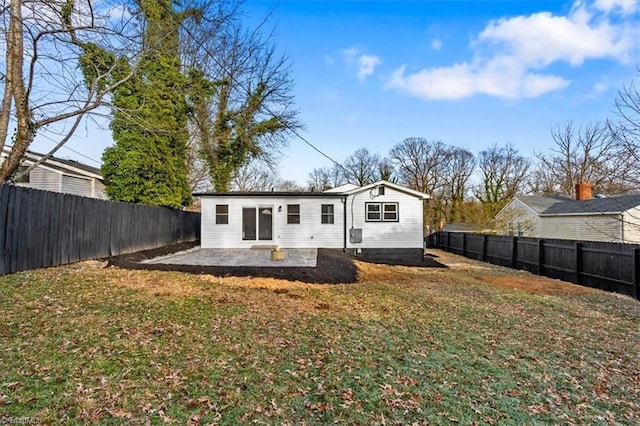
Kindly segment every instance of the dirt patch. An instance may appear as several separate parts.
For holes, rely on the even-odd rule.
[[[109,258],[109,265],[128,269],[174,271],[196,274],[205,274],[220,277],[257,277],[296,281],[307,283],[323,283],[330,284],[353,283],[357,281],[357,269],[352,258],[339,250],[319,249],[316,267],[258,267],[185,265],[165,264],[141,264],[140,261],[166,255],[195,247],[198,243],[184,243]]]
[[[441,264],[449,268],[459,270],[489,270],[492,265],[464,257],[451,253],[440,250],[429,249],[426,252],[425,258],[431,259],[432,262]]]
[[[483,281],[505,288],[521,290],[534,294],[551,295],[571,295],[590,294],[598,292],[598,290],[544,277],[540,277],[535,275],[519,276],[509,275],[511,276],[498,276],[486,275],[479,278]]]

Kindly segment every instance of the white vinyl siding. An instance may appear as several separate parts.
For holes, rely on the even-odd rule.
[[[30,174],[30,182],[28,186],[33,188],[57,192],[62,192],[62,174],[57,172],[46,169],[42,167],[36,167]]]
[[[520,229],[521,236],[530,237],[537,237],[541,227],[541,217],[533,211],[518,199],[514,198],[500,211],[496,217],[497,221],[496,230],[498,235],[511,235],[518,236],[518,229]]]
[[[92,197],[92,190],[91,179],[72,176],[66,175],[62,175],[62,181],[61,192],[71,194],[88,197]]]
[[[94,185],[94,197],[96,198],[103,199],[107,199],[106,192],[106,187],[101,181],[97,180],[95,180]]]
[[[319,196],[281,196],[277,195],[241,196],[208,195],[202,196],[201,208],[202,216],[201,244],[203,248],[249,248],[257,244],[266,244],[259,241],[242,239],[242,208],[271,207],[273,214],[273,239],[268,243],[286,248],[343,248],[345,233],[345,209],[346,207],[347,248],[422,248],[424,244],[423,235],[423,200],[386,186],[384,195],[374,197],[370,191],[366,190],[346,197],[346,205],[342,200],[345,196],[339,194],[335,197]],[[396,204],[397,221],[365,222],[365,206],[367,202]],[[215,204],[229,204],[229,225],[215,225]],[[287,205],[292,204],[299,205],[300,224],[287,224],[288,212]],[[349,243],[349,230],[352,226],[362,230],[362,243]],[[328,221],[330,208],[322,206],[332,206],[334,223],[322,223]],[[389,219],[393,214],[393,209],[389,209]]]
[[[546,238],[594,241],[617,242],[621,242],[622,228],[622,221],[620,215],[574,215],[552,216],[542,216],[539,237]]]
[[[370,191],[365,191],[349,197],[347,202],[349,207],[353,206],[353,210],[349,212],[347,220],[348,228],[362,229],[362,243],[351,243],[348,238],[347,248],[420,248],[424,247],[423,208],[423,200],[399,191],[387,186],[384,194],[373,198]],[[398,221],[382,221],[366,222],[366,203],[397,203],[399,216]]]
[[[623,217],[624,219],[624,242],[627,243],[640,244],[640,207],[636,207],[625,212]]]
[[[312,197],[306,196],[293,198],[289,197],[246,196],[204,196],[201,203],[202,221],[201,242],[202,248],[249,248],[254,245],[267,243],[281,246],[283,248],[343,248],[343,204],[339,197]],[[253,207],[272,207],[273,217],[273,237],[272,241],[242,240],[242,208],[251,208]],[[229,225],[215,225],[215,204],[229,204]],[[321,224],[321,204],[333,204],[335,213],[335,224]],[[300,224],[287,224],[287,204],[298,204],[300,208]]]

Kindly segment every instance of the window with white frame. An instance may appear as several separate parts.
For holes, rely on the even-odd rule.
[[[287,205],[287,224],[300,224],[300,205],[298,204],[291,204]]]
[[[367,222],[399,222],[399,203],[386,203],[380,202],[376,203],[372,202],[370,203],[365,203],[365,218]]]
[[[224,204],[216,204],[215,209],[215,223],[218,224],[228,224],[229,214],[228,205]]]
[[[332,204],[322,204],[321,207],[321,223],[324,224],[334,224],[334,205]]]
[[[383,221],[391,221],[395,222],[398,221],[398,204],[396,203],[384,203],[382,204],[383,212]]]
[[[381,215],[381,203],[366,203],[366,221],[381,221],[382,216]]]

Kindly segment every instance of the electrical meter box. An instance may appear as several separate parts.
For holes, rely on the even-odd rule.
[[[351,228],[350,231],[350,242],[353,243],[361,243],[362,241],[362,229],[360,228]]]

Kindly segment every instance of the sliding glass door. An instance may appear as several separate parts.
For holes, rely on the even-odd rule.
[[[269,241],[273,239],[273,207],[251,207],[242,209],[242,240],[257,240]]]

